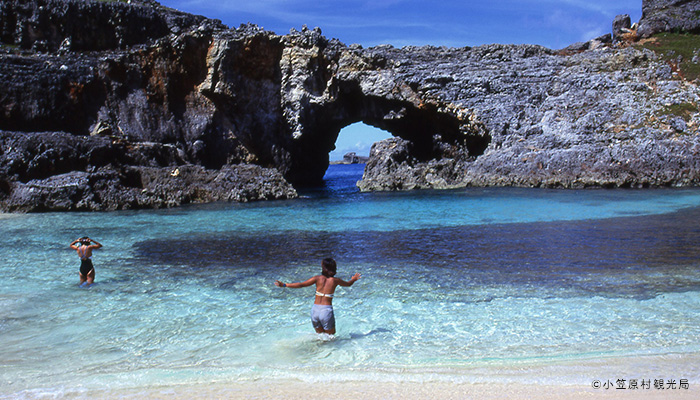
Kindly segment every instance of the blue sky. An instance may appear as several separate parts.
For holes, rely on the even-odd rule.
[[[159,0],[163,5],[183,11],[221,20],[224,24],[233,27],[250,22],[281,35],[288,33],[291,28],[301,29],[303,24],[311,28],[320,27],[325,37],[338,39],[345,44],[359,43],[365,48],[386,43],[398,47],[410,45],[428,45],[458,47],[495,43],[510,44],[537,44],[557,50],[576,42],[586,41],[610,32],[613,18],[620,14],[630,14],[633,23],[640,19],[642,0],[518,0],[462,1],[390,0],[219,0]],[[349,127],[342,131],[337,144],[338,149],[331,158],[338,159],[338,152],[353,151],[368,153],[368,149],[362,149],[356,143],[374,141],[374,130],[360,126]],[[382,133],[378,139],[387,137]]]

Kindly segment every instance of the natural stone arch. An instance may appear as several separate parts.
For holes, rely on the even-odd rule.
[[[483,153],[490,141],[490,137],[481,130],[475,130],[456,113],[442,109],[435,103],[414,102],[389,96],[368,95],[362,92],[361,81],[344,81],[338,84],[335,101],[319,104],[309,104],[302,111],[303,134],[296,140],[291,153],[289,169],[285,175],[290,181],[299,186],[320,184],[329,163],[328,155],[334,148],[340,132],[345,127],[358,122],[380,129],[411,143],[411,155],[418,160],[438,159],[451,156],[458,152],[465,156],[475,157]]]
[[[16,0],[0,6],[1,40],[6,47],[0,54],[0,111],[0,211],[95,210],[170,206],[188,202],[289,198],[298,195],[289,184],[319,183],[340,129],[359,120],[396,136],[377,145],[364,173],[360,190],[393,190],[479,186],[589,187],[688,186],[700,183],[697,84],[668,62],[662,51],[634,46],[620,48],[604,43],[604,37],[557,51],[534,45],[486,45],[470,48],[376,46],[368,49],[323,37],[319,28],[279,36],[249,23],[233,30],[219,22],[144,3]],[[660,31],[698,32],[697,1],[644,0],[637,35],[644,37]],[[683,112],[667,105],[677,100]]]
[[[341,128],[359,122],[384,130],[393,136],[404,140],[412,162],[456,158],[463,159],[483,154],[490,141],[489,131],[473,110],[437,96],[426,96],[423,78],[406,75],[396,68],[400,63],[391,46],[378,46],[367,50],[355,45],[349,47],[337,41],[324,38],[319,29],[310,30],[306,28],[299,32],[294,31],[282,39],[284,46],[280,55],[279,81],[280,89],[280,141],[274,144],[270,158],[274,166],[284,174],[285,178],[296,186],[321,185],[323,176],[329,164],[329,153],[334,147]],[[441,78],[437,78],[431,85],[447,83]]]

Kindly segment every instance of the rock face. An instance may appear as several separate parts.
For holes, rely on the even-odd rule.
[[[566,187],[695,185],[700,183],[699,92],[696,81],[684,80],[669,63],[649,49],[613,46],[610,35],[560,51],[526,45],[492,45],[458,48],[380,46],[368,49],[325,38],[318,29],[294,31],[282,37],[249,24],[233,30],[216,21],[167,9],[154,2],[110,2],[66,0],[2,0],[0,8],[0,211],[97,210],[168,206],[196,202],[287,198],[297,196],[292,185],[319,184],[329,163],[328,156],[342,128],[359,121],[388,131],[395,137],[374,146],[360,186],[363,191],[496,185]],[[661,2],[644,1],[645,10],[662,10]],[[640,22],[640,29],[659,15],[656,11]],[[686,2],[673,2],[672,6],[685,11]]]
[[[700,33],[700,2],[693,0],[642,0],[642,18],[639,25],[638,34],[642,37],[649,37],[654,34],[662,32],[681,32]]]
[[[103,210],[169,206],[187,203],[226,200],[241,201],[297,197],[296,191],[271,164],[249,163],[255,158],[241,142],[242,135],[231,132],[238,121],[226,117],[220,107],[206,96],[209,54],[215,32],[227,35],[228,29],[217,21],[165,9],[154,2],[40,1],[4,1],[0,3],[2,42],[0,81],[3,87],[0,99],[0,211]],[[169,175],[179,167],[180,176]]]
[[[137,0],[126,2],[112,1],[106,2],[47,0],[35,1],[3,1],[1,7],[3,18],[0,22],[0,30],[3,42],[16,44],[26,48],[50,52],[63,51],[93,51],[123,49],[137,45],[146,44],[170,34],[193,28],[205,21],[204,17],[190,15],[172,10],[167,12],[155,1]]]
[[[700,119],[696,106],[691,113],[682,117],[670,115],[669,104],[697,104],[699,93],[697,85],[675,79],[669,66],[655,57],[654,53],[630,48],[619,50],[609,48],[563,57],[541,48],[522,46],[486,46],[472,49],[433,49],[434,54],[426,59],[402,58],[397,61],[407,70],[404,77],[420,91],[439,98],[449,96],[455,109],[470,110],[473,120],[484,124],[475,125],[488,141],[488,146],[479,147],[472,145],[466,152],[458,146],[441,142],[441,156],[422,161],[410,143],[395,141],[373,150],[360,187],[364,190],[435,187],[440,188],[493,185],[538,186],[575,188],[593,186],[613,187],[679,185],[697,184],[700,174],[698,126]],[[448,69],[428,60],[446,58],[455,61]],[[435,78],[442,76],[442,84],[435,84]],[[417,68],[411,63],[422,64],[424,68]],[[396,58],[404,52],[396,51]]]
[[[175,146],[141,143],[135,148],[130,144],[116,142],[101,136],[82,138],[61,132],[39,133],[0,132],[0,146],[3,150],[0,160],[5,169],[3,176],[17,177],[15,181],[0,180],[0,195],[5,209],[13,211],[89,211],[178,206],[182,204],[221,201],[246,201],[291,198],[296,197],[296,192],[282,177],[277,170],[253,165],[228,165],[216,170],[209,170],[200,165],[183,164]],[[169,168],[158,165],[172,164]]]
[[[612,38],[613,42],[617,42],[621,41],[623,36],[625,32],[630,30],[631,26],[631,18],[627,13],[622,15],[617,15],[613,21],[612,30]]]

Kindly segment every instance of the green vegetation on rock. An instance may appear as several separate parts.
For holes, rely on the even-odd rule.
[[[683,118],[687,122],[689,121],[692,115],[698,112],[698,108],[697,105],[690,103],[682,103],[666,106],[664,109],[664,114],[677,116]]]
[[[700,64],[692,61],[696,56],[700,57],[700,35],[672,33],[663,33],[655,35],[651,38],[643,41],[636,46],[648,49],[660,54],[683,79],[691,81],[700,78]]]

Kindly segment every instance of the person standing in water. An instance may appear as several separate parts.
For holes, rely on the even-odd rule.
[[[277,287],[301,288],[316,284],[315,300],[311,312],[312,324],[317,334],[325,333],[333,336],[336,332],[332,301],[336,287],[341,286],[348,287],[353,285],[362,276],[358,273],[354,274],[348,282],[335,277],[337,266],[335,260],[331,258],[327,258],[322,261],[322,271],[321,275],[314,276],[303,282],[299,282],[286,284],[278,280],[274,282]]]
[[[81,262],[79,273],[80,279],[80,286],[83,286],[86,282],[88,286],[94,283],[95,275],[95,270],[91,259],[93,250],[101,248],[103,246],[96,241],[86,236],[75,240],[71,243],[70,248],[76,250]]]

